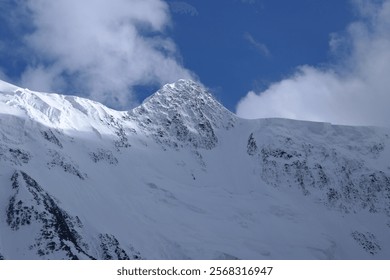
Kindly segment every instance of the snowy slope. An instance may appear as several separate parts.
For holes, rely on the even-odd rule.
[[[329,124],[276,119],[244,120],[237,117],[222,106],[201,86],[191,81],[181,80],[161,89],[132,111],[118,112],[90,100],[77,97],[29,91],[0,81],[0,258],[9,259],[390,259],[390,132],[388,128],[336,126]]]

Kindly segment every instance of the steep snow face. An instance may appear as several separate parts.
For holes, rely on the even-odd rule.
[[[264,120],[258,124],[258,132],[251,134],[248,140],[248,153],[261,169],[259,171],[261,177],[266,183],[275,187],[293,187],[301,190],[302,195],[316,197],[329,207],[345,213],[355,213],[363,209],[371,213],[383,213],[390,216],[390,199],[389,152],[387,147],[389,140],[388,130],[364,127],[359,128],[317,123],[293,122],[286,126],[286,120]],[[300,131],[300,135],[295,134],[293,130]]]
[[[240,119],[220,105],[205,88],[191,81],[182,80],[164,87],[132,111],[118,112],[84,98],[35,92],[0,82],[0,206],[0,259],[367,259],[390,259],[390,254],[390,132],[387,128],[335,126],[329,124],[276,119],[246,120]]]

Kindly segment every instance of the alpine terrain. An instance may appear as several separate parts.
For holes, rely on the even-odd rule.
[[[222,106],[203,86],[188,80],[180,80],[176,83],[166,85],[136,108],[129,111],[116,111],[96,102],[79,97],[35,92],[0,81],[0,259],[390,259],[390,128],[341,126],[322,123],[275,119],[248,120],[239,118]]]

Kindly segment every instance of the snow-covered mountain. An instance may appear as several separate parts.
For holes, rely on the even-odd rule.
[[[134,110],[118,112],[96,102],[79,97],[35,92],[0,81],[0,259],[390,259],[390,128],[336,126],[330,124],[277,119],[243,120],[224,108],[201,86],[191,81],[181,80],[165,86]]]

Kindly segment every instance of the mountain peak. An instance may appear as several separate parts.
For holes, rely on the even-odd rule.
[[[178,113],[195,117],[202,115],[206,115],[211,118],[218,118],[223,116],[227,118],[235,118],[234,114],[229,111],[220,103],[214,97],[204,86],[191,80],[187,80],[181,79],[174,83],[164,85],[161,89],[148,98],[138,107],[132,111],[137,114],[145,111],[160,111],[166,114]]]
[[[236,116],[219,103],[205,87],[193,81],[183,79],[174,83],[165,85],[158,91],[146,100],[138,107],[129,112],[129,116],[137,122],[140,127],[144,127],[153,132],[157,139],[166,138],[172,139],[173,138],[181,142],[190,142],[197,147],[211,148],[216,144],[217,140],[215,129],[220,128],[228,129],[235,124]],[[162,126],[166,130],[161,130]]]
[[[163,88],[169,87],[169,88],[186,89],[203,89],[203,91],[205,87],[202,84],[189,79],[179,79],[179,80],[173,83],[169,83],[163,86]],[[204,93],[208,93],[210,92],[204,91]],[[188,92],[186,93],[190,93],[192,92]],[[182,92],[185,93],[187,92]]]
[[[217,102],[210,92],[202,85],[191,80],[180,79],[176,82],[164,85],[161,89],[146,99],[145,100],[142,105],[149,103],[154,103],[158,102],[167,103],[167,104],[173,101],[178,105],[182,105],[199,102],[202,100],[206,103],[213,103]]]

